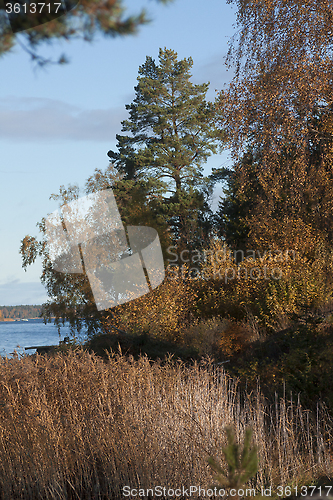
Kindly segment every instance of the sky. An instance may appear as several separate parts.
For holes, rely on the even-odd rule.
[[[235,32],[235,7],[226,4],[226,0],[177,0],[165,6],[152,0],[123,0],[129,14],[136,13],[144,7],[152,21],[139,29],[138,34],[114,38],[99,38],[92,43],[80,41],[57,42],[42,49],[42,53],[55,58],[65,51],[70,64],[36,68],[25,51],[18,46],[0,59],[1,74],[0,91],[0,305],[41,304],[47,300],[45,289],[40,282],[41,262],[37,261],[24,272],[19,251],[20,244],[25,235],[40,236],[36,224],[44,217],[58,208],[58,201],[48,199],[52,193],[58,193],[61,185],[77,184],[82,188],[96,168],[104,170],[108,165],[107,151],[116,148],[116,134],[121,132],[121,121],[129,116],[124,106],[134,99],[134,87],[137,83],[138,69],[149,55],[158,61],[159,47],[176,50],[179,59],[192,56],[192,83],[210,83],[207,99],[213,101],[216,95],[232,77],[232,71],[227,71],[224,61],[230,38]],[[207,175],[213,167],[230,164],[228,151],[209,159],[204,169]],[[213,203],[215,207],[222,190],[217,187]]]

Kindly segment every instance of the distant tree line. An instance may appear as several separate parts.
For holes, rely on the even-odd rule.
[[[2,321],[6,318],[19,319],[26,319],[39,317],[41,313],[42,307],[41,305],[21,305],[19,306],[0,306],[0,321]]]

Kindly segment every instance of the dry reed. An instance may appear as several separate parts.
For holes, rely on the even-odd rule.
[[[49,357],[38,356],[19,359],[0,359],[0,496],[1,500],[38,499],[109,499],[124,498],[122,489],[125,485],[147,489],[159,485],[172,488],[195,485],[205,488],[212,484],[212,475],[206,459],[212,455],[222,462],[222,447],[226,445],[225,426],[234,426],[237,439],[242,440],[247,427],[252,426],[255,444],[259,447],[259,472],[250,484],[255,488],[270,485],[304,484],[305,480],[324,474],[331,474],[333,467],[330,454],[331,421],[323,406],[318,406],[317,416],[303,409],[298,401],[276,400],[275,405],[269,407],[258,389],[255,394],[247,394],[239,390],[237,383],[218,367],[212,366],[209,362],[190,366],[169,361],[163,364],[142,358],[137,361],[113,354],[107,363],[83,350]]]

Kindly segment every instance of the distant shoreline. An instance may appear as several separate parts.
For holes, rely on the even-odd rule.
[[[21,305],[19,306],[0,306],[0,321],[5,320],[3,321],[20,320],[33,319],[37,319],[41,316],[43,305]]]
[[[31,320],[42,319],[44,319],[39,317],[35,317],[33,318],[2,318],[4,319],[0,320],[0,323],[5,322],[25,321]],[[54,319],[53,317],[50,319]]]

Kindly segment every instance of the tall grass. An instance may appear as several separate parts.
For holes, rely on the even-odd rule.
[[[253,487],[272,485],[303,484],[308,479],[333,472],[331,454],[332,424],[324,408],[319,405],[316,416],[303,409],[297,400],[279,399],[269,408],[258,388],[255,393],[247,394],[239,389],[236,381],[227,376],[224,371],[208,362],[187,367],[180,362],[149,362],[147,358],[129,359],[121,355],[112,355],[107,363],[83,350],[49,357],[39,356],[0,360],[0,496],[2,500],[37,499],[110,499],[123,498],[122,488],[126,485],[136,488],[152,488],[157,485],[173,488],[194,485],[208,488],[212,483],[212,474],[206,460],[211,455],[223,463],[222,449],[227,443],[224,427],[233,426],[238,440],[243,441],[245,429],[252,426],[254,439],[259,451],[259,472],[252,482]]]

